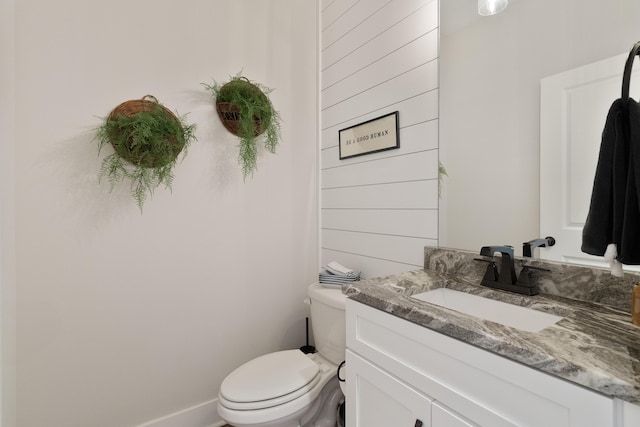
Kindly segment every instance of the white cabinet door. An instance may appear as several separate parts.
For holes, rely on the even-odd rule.
[[[346,406],[347,413],[346,424],[350,427],[431,427],[431,399],[393,377],[381,369],[368,362],[351,351],[347,351],[346,358],[348,368],[346,381],[347,395],[356,397],[349,400]]]
[[[432,427],[477,427],[477,425],[463,418],[463,417],[442,405],[435,400],[432,404]]]

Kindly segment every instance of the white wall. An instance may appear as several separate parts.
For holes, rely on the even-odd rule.
[[[434,0],[412,0],[384,1],[329,0],[321,2],[321,200],[321,264],[336,261],[362,272],[363,277],[372,277],[415,269],[423,267],[423,247],[438,243],[438,199],[437,188],[438,166],[438,2]],[[339,130],[358,124],[398,110],[400,148],[343,160],[339,160],[338,137]]]
[[[640,39],[640,29],[637,18],[640,13],[640,2],[633,0],[612,0],[605,2],[594,0],[516,0],[498,15],[478,19],[471,25],[450,34],[443,26],[441,44],[440,157],[448,172],[441,209],[440,242],[444,246],[474,250],[490,244],[513,244],[519,253],[522,242],[539,237],[539,138],[540,78],[626,52]],[[459,0],[471,8],[476,8],[476,0]],[[443,0],[442,13],[447,13],[454,4],[445,5]]]
[[[14,121],[15,73],[13,67],[13,59],[15,55],[14,18],[15,4],[13,0],[0,1],[0,50],[2,57],[0,64],[0,142],[0,196],[0,266],[0,377],[1,381],[0,396],[0,426],[15,426],[16,348],[16,310],[14,215],[14,143]]]
[[[26,0],[2,3],[3,64],[1,89],[16,98],[1,98],[2,111],[16,112],[8,129],[2,126],[2,143],[3,320],[16,309],[17,365],[17,427],[130,427],[215,398],[222,379],[237,366],[261,353],[303,345],[306,306],[302,303],[307,285],[316,279],[318,265],[317,30],[317,7],[314,1],[280,0],[258,1],[189,0],[184,2],[115,0],[107,2]],[[125,186],[109,194],[108,184],[96,181],[100,161],[92,131],[119,102],[151,94],[198,126],[197,141],[177,168],[172,194],[160,188],[140,213]],[[276,89],[271,96],[283,119],[282,142],[276,155],[261,153],[256,174],[244,182],[237,161],[237,140],[224,129],[201,82],[222,81],[241,70],[249,78]],[[7,232],[15,232],[15,252],[6,253]],[[13,154],[14,171],[4,171],[6,153]],[[10,361],[11,348],[3,348],[3,370]],[[15,289],[18,301],[7,308],[7,299]],[[3,346],[11,343],[11,334],[3,330]],[[15,48],[4,40],[5,33],[15,38]],[[3,389],[3,401],[9,405],[13,397]],[[3,78],[15,72],[13,88]],[[12,33],[4,24],[16,24]]]

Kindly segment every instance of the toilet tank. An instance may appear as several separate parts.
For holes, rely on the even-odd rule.
[[[314,338],[315,346],[317,350],[323,357],[337,365],[345,360],[346,342],[345,304],[346,296],[342,292],[340,287],[325,287],[318,283],[314,283],[308,287],[308,295],[310,299],[311,322]]]

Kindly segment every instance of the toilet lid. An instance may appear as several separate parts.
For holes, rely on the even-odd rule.
[[[220,394],[229,401],[241,403],[259,402],[278,398],[289,394],[308,385],[319,375],[319,366],[298,349],[276,352],[261,356],[246,363],[228,375],[221,385]]]

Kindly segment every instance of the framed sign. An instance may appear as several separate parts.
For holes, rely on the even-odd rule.
[[[399,111],[391,113],[339,131],[339,156],[340,160],[352,157],[392,149],[399,148],[399,129],[398,121]]]

